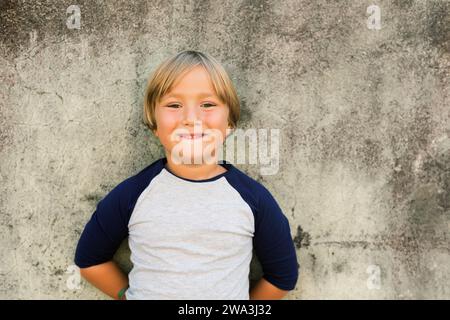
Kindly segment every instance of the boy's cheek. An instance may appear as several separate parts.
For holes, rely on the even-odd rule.
[[[169,146],[171,144],[175,142],[176,141],[172,141],[173,139],[169,133],[164,132],[160,132],[158,136],[157,136],[161,144],[165,146]]]

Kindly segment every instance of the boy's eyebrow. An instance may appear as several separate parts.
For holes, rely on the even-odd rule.
[[[198,94],[197,93],[196,97],[215,97],[215,94],[214,94],[207,92],[203,92]],[[165,99],[173,97],[178,98],[182,97],[182,94],[172,93],[163,98]]]

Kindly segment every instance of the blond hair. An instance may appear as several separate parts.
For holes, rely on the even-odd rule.
[[[197,51],[187,50],[176,54],[159,65],[148,81],[144,98],[144,122],[153,132],[156,128],[155,111],[156,105],[164,95],[170,91],[173,84],[179,76],[197,66],[203,66],[209,75],[216,94],[222,102],[228,106],[229,110],[228,124],[234,129],[237,125],[240,114],[240,103],[235,89],[232,82],[227,73],[218,61],[208,54]]]

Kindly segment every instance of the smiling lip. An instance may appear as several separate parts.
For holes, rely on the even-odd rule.
[[[182,139],[185,139],[192,140],[201,138],[207,135],[203,133],[204,134],[200,133],[202,134],[181,134],[178,136]]]

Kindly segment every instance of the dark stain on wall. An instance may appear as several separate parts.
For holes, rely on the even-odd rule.
[[[430,111],[428,107],[418,105],[416,109],[411,110],[407,120],[405,116],[399,115],[390,120],[393,122],[393,131],[391,134],[390,146],[394,154],[395,160],[394,168],[400,169],[391,171],[390,181],[389,183],[392,187],[393,197],[397,204],[403,201],[410,194],[415,183],[415,176],[413,170],[414,163],[420,151],[426,149],[431,142],[432,138],[433,123],[431,119]]]
[[[61,4],[56,4],[51,1],[28,2],[6,1],[2,1],[0,13],[0,42],[3,48],[7,50],[6,54],[11,54],[18,55],[30,45],[30,33],[36,29],[38,33],[36,41],[42,41],[43,37],[52,33],[56,33],[60,35],[64,32],[65,26],[61,18],[65,16],[66,8]]]
[[[80,0],[75,2],[66,0],[61,2],[48,0],[26,2],[0,1],[0,42],[5,50],[4,54],[14,57],[20,54],[29,47],[31,34],[35,30],[37,37],[36,41],[40,43],[44,42],[48,44],[54,42],[58,43],[67,40],[77,42],[81,35],[89,35],[93,38],[91,45],[94,57],[98,53],[95,49],[100,46],[107,47],[116,42],[117,30],[140,31],[129,33],[136,36],[130,40],[135,40],[141,32],[151,32],[145,23],[148,11],[152,8],[156,10],[166,11],[170,8],[165,1],[154,1],[150,3],[141,0],[130,5],[125,2],[118,2],[110,3],[102,1],[96,1]],[[67,13],[67,8],[71,5],[78,5],[81,12],[81,29],[69,29],[65,23],[72,13]],[[157,23],[156,20],[150,23]]]
[[[431,45],[440,48],[447,53],[450,52],[450,1],[427,1],[426,4],[427,8],[426,19],[426,31],[425,33],[430,42]]]
[[[6,146],[11,146],[13,143],[13,127],[11,119],[12,110],[11,105],[10,98],[11,90],[17,83],[17,75],[12,68],[8,68],[8,66],[1,66],[2,69],[0,73],[0,137],[0,153],[4,150]],[[1,49],[0,52],[1,55]]]
[[[363,170],[368,174],[375,174],[383,164],[383,158],[381,157],[383,149],[382,143],[375,138],[372,138],[366,128],[369,124],[365,117],[368,114],[363,111],[349,111],[347,115],[337,120],[332,124],[326,127],[318,128],[314,128],[317,135],[317,142],[313,147],[313,159],[321,161],[341,161],[352,167],[359,170]]]
[[[105,195],[98,193],[91,193],[86,195],[80,200],[85,201],[86,201],[94,205],[98,203],[103,197]]]
[[[309,254],[309,255],[311,259],[312,264],[311,265],[312,270],[314,271],[315,267],[316,267],[316,263],[317,259],[316,255],[312,253]]]
[[[266,0],[243,0],[238,11],[239,15],[237,17],[237,25],[242,32],[239,36],[239,41],[240,45],[236,53],[239,55],[236,62],[242,71],[245,72],[248,70],[254,70],[255,64],[258,64],[261,59],[262,50],[255,44],[257,40],[257,35],[261,33],[266,28],[269,17],[271,2]]]
[[[248,107],[247,101],[245,97],[240,97],[240,117],[238,122],[238,126],[243,127],[244,127],[248,124],[249,124],[252,118],[252,113],[250,107],[249,105]]]
[[[443,143],[433,144],[434,139],[430,136],[426,121],[422,120],[417,122],[418,128],[422,127],[423,129],[409,129],[408,149],[396,160],[398,170],[393,171],[389,184],[393,193],[393,207],[391,213],[391,219],[387,226],[389,234],[389,243],[395,250],[396,257],[406,269],[406,276],[410,278],[412,284],[409,290],[417,298],[427,296],[427,286],[433,286],[434,278],[433,271],[427,269],[428,262],[421,259],[423,253],[432,250],[442,250],[449,253],[448,224],[450,220],[449,189],[450,173],[441,163],[450,163],[450,153],[444,141],[450,141],[448,136],[443,135]],[[394,290],[402,287],[402,283],[394,283]]]
[[[1,116],[0,123],[0,153],[7,145],[11,145],[12,141],[12,129],[11,127],[4,118],[4,113],[2,109],[4,107],[2,102],[0,102],[0,118]]]
[[[422,232],[423,237],[432,243],[435,238],[445,234],[448,229],[448,225],[446,225],[450,220],[450,172],[449,168],[450,158],[450,137],[444,136],[439,142],[434,145],[435,150],[423,153],[420,165],[416,164],[415,183],[406,202],[408,210],[410,214],[407,221],[417,230]],[[437,230],[442,230],[442,234],[436,234]]]
[[[402,10],[408,9],[412,7],[415,1],[416,0],[393,0],[392,5]]]
[[[115,186],[116,185],[104,184],[100,184],[100,188],[102,191],[100,192],[90,193],[83,196],[81,200],[89,202],[91,205],[95,205],[107,195]]]
[[[339,273],[343,272],[343,271],[345,267],[345,263],[333,263],[332,265],[332,269],[334,273]]]
[[[300,225],[297,227],[297,231],[296,235],[293,240],[296,247],[299,249],[303,247],[304,248],[308,248],[310,245],[310,241],[311,239],[310,234],[304,231],[303,230],[301,226]]]

